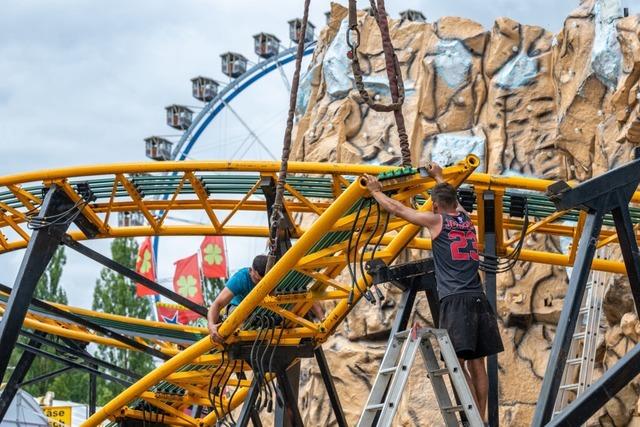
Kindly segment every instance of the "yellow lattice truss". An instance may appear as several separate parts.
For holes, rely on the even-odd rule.
[[[276,315],[285,320],[273,332],[272,344],[295,345],[306,339],[320,344],[329,337],[362,297],[370,282],[368,275],[359,269],[352,273],[356,285],[342,273],[359,252],[365,260],[376,258],[391,264],[404,248],[431,249],[431,240],[419,236],[420,229],[397,218],[388,218],[388,227],[384,230],[378,225],[387,220],[383,212],[372,208],[366,218],[356,211],[368,194],[358,177],[364,173],[375,174],[391,171],[393,167],[291,162],[285,209],[292,218],[299,214],[306,214],[305,227],[296,225],[294,232],[295,243],[218,329],[228,344],[254,341],[259,333],[255,321],[262,314]],[[0,253],[26,247],[29,240],[28,217],[39,209],[42,189],[55,184],[61,187],[72,200],[81,200],[76,188],[77,182],[88,181],[99,199],[83,208],[83,213],[99,231],[97,238],[136,236],[206,235],[267,236],[266,214],[262,225],[248,222],[240,212],[267,212],[260,188],[265,178],[274,178],[280,164],[265,162],[165,162],[146,164],[123,164],[73,168],[0,177]],[[184,344],[140,337],[144,342],[174,356],[106,405],[83,425],[95,426],[107,419],[150,417],[139,409],[140,402],[146,402],[162,414],[166,424],[193,426],[212,425],[218,418],[242,403],[253,376],[247,363],[229,362],[223,347],[215,345],[206,336],[183,350]],[[479,161],[475,156],[469,156],[463,162],[445,169],[444,178],[454,185],[473,185],[479,201],[486,190],[495,192],[496,208],[495,217],[498,255],[512,254],[522,234],[572,238],[567,254],[529,247],[526,238],[519,260],[566,266],[572,265],[584,221],[583,213],[557,212],[544,196],[544,191],[553,182],[537,179],[493,176],[473,172]],[[434,180],[415,174],[384,181],[385,189],[401,202],[418,203],[421,210],[430,210],[429,192]],[[89,331],[29,312],[25,327],[108,345],[119,345]],[[503,201],[515,190],[525,191],[546,206],[537,210],[525,231],[522,219],[511,217],[502,212]],[[335,301],[334,308],[319,322],[310,321],[306,316],[314,301]],[[208,223],[196,225],[175,223],[171,216],[187,212],[206,213]],[[593,269],[624,273],[622,262],[594,259]],[[183,409],[194,404],[216,408],[210,414],[197,419],[185,414]],[[114,216],[120,212],[136,213],[143,220],[137,224],[115,224]],[[479,228],[480,247],[483,243],[484,203],[479,203],[473,218]],[[599,246],[617,244],[615,229],[604,226]],[[219,388],[217,394],[208,388],[211,382],[225,384],[229,395]],[[69,233],[76,241],[87,238],[79,229],[71,229]],[[355,240],[348,237],[355,231],[361,237]],[[373,242],[377,243],[378,251],[372,251]],[[206,332],[196,328],[196,335]],[[640,193],[632,201],[640,201]],[[234,375],[243,370],[244,376]]]

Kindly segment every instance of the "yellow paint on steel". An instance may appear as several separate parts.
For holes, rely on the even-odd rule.
[[[277,162],[188,162],[131,163],[89,166],[26,173],[0,177],[0,184],[13,193],[23,206],[17,209],[0,206],[0,253],[24,247],[29,237],[25,227],[25,211],[41,202],[21,187],[39,182],[61,184],[73,200],[79,200],[68,179],[82,177],[107,177],[115,180],[109,199],[91,204],[86,211],[90,220],[100,229],[99,238],[188,235],[268,236],[268,227],[247,223],[228,225],[239,211],[266,211],[266,202],[251,197],[259,187],[260,177],[276,174],[280,166]],[[287,189],[290,195],[286,201],[288,214],[299,212],[317,215],[316,221],[306,230],[296,227],[294,237],[298,240],[218,329],[229,343],[254,340],[258,332],[239,329],[257,307],[265,307],[287,319],[281,344],[292,345],[307,337],[322,343],[334,331],[351,309],[348,299],[351,284],[338,278],[347,263],[347,244],[340,242],[322,250],[309,251],[327,231],[350,231],[356,215],[347,213],[367,192],[359,180],[350,183],[348,178],[366,173],[375,174],[396,168],[379,166],[291,162],[289,168],[290,175],[320,175],[331,178],[332,199],[315,200],[290,185]],[[180,415],[181,403],[148,394],[151,386],[172,376],[195,399],[207,399],[204,383],[196,371],[175,372],[190,363],[208,365],[206,372],[220,362],[220,353],[207,354],[217,346],[204,337],[147,375],[106,405],[83,425],[96,425],[107,418],[127,414],[134,418],[140,413],[124,406],[139,396],[171,414],[177,425],[207,425],[215,421],[215,413],[201,419]],[[544,192],[553,181],[528,178],[492,176],[485,174],[471,174],[480,161],[474,156],[469,156],[464,162],[444,170],[445,179],[456,186],[464,182],[475,186],[480,200],[483,191],[495,190],[497,206],[502,206],[502,198],[507,190],[515,189]],[[420,228],[395,218],[391,220],[386,235],[380,236],[373,228],[379,219],[377,213],[366,222],[361,218],[357,225],[365,239],[351,249],[350,257],[362,248],[367,237],[381,237],[381,248],[376,257],[391,263],[404,248],[431,249],[431,240],[417,236]],[[257,182],[248,181],[248,194],[231,196],[207,193],[196,172],[235,173],[253,173]],[[128,176],[132,174],[175,172],[178,185],[170,191],[169,200],[144,200]],[[432,179],[414,176],[384,181],[385,190],[397,190],[396,199],[405,203],[418,194],[426,198],[420,209],[429,210],[431,205],[427,192],[433,185]],[[51,333],[111,345],[122,346],[74,325],[62,326],[49,319],[30,316],[28,324]],[[575,225],[555,223],[562,214],[553,212],[529,226],[524,235],[537,234],[576,237],[580,234],[582,220]],[[523,220],[505,216],[496,209],[497,251],[502,256],[512,253],[518,236],[509,239],[508,230],[522,232]],[[273,295],[272,291],[294,269],[315,280],[306,292],[288,295]],[[520,252],[520,260],[570,266],[575,248],[568,255],[525,248]],[[166,224],[169,212],[206,212],[210,223],[203,225]],[[126,211],[143,213],[148,225],[123,227],[109,226],[110,214]],[[314,301],[333,299],[338,303],[320,324],[311,322],[303,318]],[[594,260],[593,269],[624,273],[624,265],[619,261]],[[353,287],[354,305],[361,297],[367,283],[358,273],[359,286]],[[601,234],[601,242],[615,242],[615,230],[605,227]],[[241,402],[248,386],[240,381],[240,391],[230,404],[231,409]],[[173,344],[150,340],[165,352],[177,352]],[[482,230],[484,212],[479,202],[479,211],[473,218]],[[76,229],[69,234],[78,241],[87,238]],[[128,197],[115,197],[120,182]],[[194,192],[187,196],[181,192],[188,182]],[[18,235],[12,240],[2,233],[3,229]],[[231,212],[221,220],[217,216],[219,211]],[[132,323],[147,324],[143,320],[126,319]],[[231,369],[224,369],[221,375],[231,375]],[[640,193],[635,193],[633,201],[640,201]],[[196,328],[193,332],[206,333],[204,328]],[[159,219],[152,212],[163,211]]]
[[[288,273],[295,269],[300,259],[330,230],[334,230],[336,223],[354,204],[369,193],[359,179],[354,181],[293,245],[234,310],[218,329],[222,337],[239,338],[238,328],[257,307],[263,305],[265,299]],[[168,361],[138,381],[106,405],[82,425],[93,426],[103,421],[156,383],[216,346],[209,338],[204,338]],[[294,313],[284,313],[279,307],[270,308],[287,318],[299,323],[319,341],[324,340],[353,307],[347,303],[347,299],[343,297],[321,325],[315,325]],[[387,261],[392,261],[417,234],[420,227],[407,224],[389,243],[385,251]],[[446,169],[447,174],[457,186],[464,181],[480,162],[476,156],[469,156],[465,161],[458,165]],[[429,209],[432,203],[428,199],[421,209]],[[354,304],[361,296],[359,291],[355,291]],[[337,275],[338,271],[332,271]]]

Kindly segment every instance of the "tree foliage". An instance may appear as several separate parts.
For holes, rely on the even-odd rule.
[[[54,254],[41,278],[39,280],[33,296],[43,300],[65,304],[68,303],[67,295],[60,282],[67,259],[62,245]],[[43,357],[36,357],[33,362],[30,369],[25,378],[27,380],[31,379],[63,367],[63,365]],[[25,390],[31,394],[37,396],[43,395],[46,391],[50,390],[55,378],[25,386]],[[14,351],[10,365],[14,366],[22,355],[22,351]],[[60,390],[61,398],[64,399],[66,394],[66,390]],[[19,340],[24,343],[29,342],[24,337]],[[44,349],[50,352],[50,349]]]
[[[207,307],[214,301],[216,297],[224,287],[226,282],[225,279],[217,278],[204,278],[203,282],[203,296],[205,303]]]
[[[138,318],[146,318],[150,315],[151,305],[148,298],[140,298],[135,295],[135,284],[128,279],[104,267],[100,273],[100,277],[96,283],[93,300],[93,309],[97,311]],[[98,346],[97,357],[116,365],[143,375],[150,371],[154,367],[152,357],[140,352],[113,348],[113,347]],[[120,238],[113,241],[111,247],[111,254],[113,260],[131,269],[135,269],[138,245],[133,238]],[[121,391],[123,387],[118,384],[107,382],[99,378],[98,382],[99,392],[99,404],[103,404]]]

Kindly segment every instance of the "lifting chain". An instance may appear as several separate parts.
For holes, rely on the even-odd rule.
[[[284,227],[286,222],[283,211],[284,205],[284,194],[287,176],[288,163],[290,154],[293,124],[299,84],[301,65],[304,52],[308,19],[310,0],[305,0],[304,7],[304,12],[298,40],[294,73],[291,86],[289,109],[283,144],[281,163],[277,181],[275,199],[270,220],[270,230],[269,253],[267,267],[267,272],[275,263],[277,259],[279,231]]]
[[[366,90],[363,80],[363,74],[358,57],[358,49],[360,42],[360,32],[358,28],[356,0],[349,0],[349,29],[347,33],[347,43],[351,50],[347,54],[352,64],[355,85],[361,97],[374,111],[387,112],[393,111],[398,132],[402,157],[402,166],[411,166],[411,153],[402,110],[405,94],[401,70],[390,36],[388,23],[384,0],[377,0],[377,6],[374,0],[370,0],[371,8],[381,33],[382,44],[384,55],[392,102],[388,104],[381,104],[373,101]]]

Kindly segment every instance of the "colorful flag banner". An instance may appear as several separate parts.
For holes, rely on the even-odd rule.
[[[202,268],[204,277],[211,278],[228,278],[226,256],[224,246],[224,240],[222,236],[206,236],[201,244],[200,248],[202,260]]]
[[[174,262],[176,267],[173,279],[173,287],[176,292],[186,298],[198,304],[202,304],[204,303],[199,265],[198,264],[198,258],[197,253],[191,256]]]
[[[157,280],[154,262],[153,249],[150,237],[147,237],[141,245],[140,245],[136,262],[136,272],[145,277],[155,282]],[[152,295],[156,295],[158,293],[136,282],[136,295],[140,297]]]

